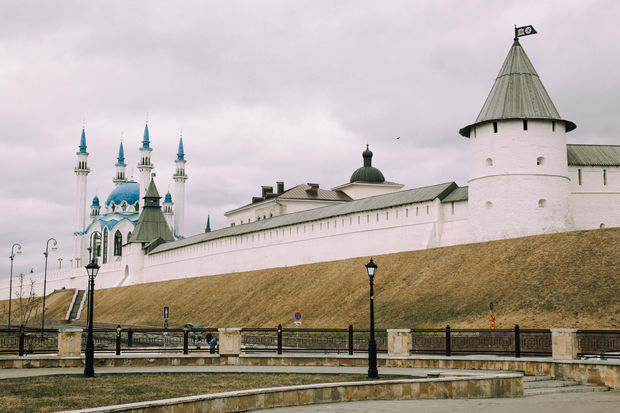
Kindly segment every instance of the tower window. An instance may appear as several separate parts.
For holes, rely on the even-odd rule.
[[[492,158],[487,158],[486,161],[486,165],[489,166],[493,166],[493,162]]]
[[[538,165],[543,165],[544,163],[544,157],[538,157],[536,163]]]
[[[496,133],[498,132],[498,127],[497,122],[493,122],[493,132]]]
[[[556,122],[554,121],[552,121],[552,132],[556,132],[555,131]]]
[[[606,169],[603,169],[603,185],[606,186],[607,184],[607,176]]]
[[[485,204],[486,208],[488,209],[492,208],[493,204],[491,201],[487,201]]]
[[[426,207],[426,212],[428,216],[430,209],[429,205],[428,204]]]
[[[117,230],[115,233],[114,238],[114,255],[117,256],[121,256],[122,254],[122,237],[121,232]]]
[[[538,202],[538,207],[540,208],[544,208],[546,205],[546,200],[544,199],[540,199]]]
[[[526,131],[528,130],[528,122],[527,120],[523,120],[523,130]]]
[[[580,169],[578,169],[578,185],[582,185],[582,170]]]
[[[108,247],[108,227],[104,228],[103,237],[103,255],[102,260],[103,264],[107,263]]]
[[[601,223],[600,226],[601,230],[603,228],[605,228],[605,224],[603,223]]]

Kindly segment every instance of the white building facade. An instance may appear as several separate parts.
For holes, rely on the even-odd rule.
[[[113,259],[99,260],[102,265],[95,285],[101,288],[304,264],[548,233],[620,226],[620,145],[566,145],[566,133],[576,128],[575,123],[561,118],[519,42],[515,40],[477,120],[459,131],[469,139],[469,186],[461,187],[452,182],[401,191],[402,185],[386,181],[380,171],[371,165],[372,153],[368,148],[363,152],[364,166],[354,172],[349,182],[319,195],[318,185],[311,184],[292,187],[288,198],[282,184],[275,193],[269,186],[257,201],[226,213],[229,227],[186,237],[182,233],[183,220],[171,217],[172,205],[176,214],[183,211],[184,201],[178,188],[174,204],[167,193],[162,205],[151,177],[141,176],[139,194],[143,194],[146,202],[122,195],[127,210],[118,211],[119,201],[107,201],[95,215],[89,227],[82,224],[85,211],[86,177],[89,173],[84,134],[78,151],[76,211],[76,250],[81,252],[80,266],[47,272],[48,289],[69,288],[86,289],[85,247],[93,230],[108,230],[107,249],[114,252]],[[186,181],[184,156],[178,155],[174,180],[178,186]],[[151,172],[149,139],[147,126],[140,165]],[[8,283],[0,283],[0,296],[8,296]],[[116,232],[121,233],[121,250],[117,251]],[[114,191],[131,183],[122,181]],[[33,274],[38,289],[40,275]]]

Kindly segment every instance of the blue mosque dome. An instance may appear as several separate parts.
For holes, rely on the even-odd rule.
[[[170,193],[168,191],[165,196],[164,203],[172,203],[172,198]]]
[[[100,202],[98,196],[96,196],[93,198],[92,205],[90,206],[94,207],[98,207],[100,206]]]
[[[111,192],[106,201],[106,206],[109,206],[112,202],[116,205],[120,205],[122,201],[126,201],[130,205],[135,204],[139,199],[139,184],[133,181],[129,181],[118,186]]]

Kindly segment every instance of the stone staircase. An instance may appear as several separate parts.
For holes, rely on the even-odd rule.
[[[605,386],[600,386],[584,385],[576,381],[568,380],[556,380],[549,376],[523,376],[524,396],[530,396],[554,393],[560,393],[597,392],[609,391],[609,388]]]
[[[70,322],[76,318],[78,314],[78,312],[82,304],[83,298],[84,298],[85,290],[78,290],[78,291],[74,300],[73,303],[70,314],[68,318],[67,322]]]

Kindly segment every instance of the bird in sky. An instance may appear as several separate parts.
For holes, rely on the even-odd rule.
[[[399,137],[396,137],[395,140],[399,140],[400,139],[400,135]]]

